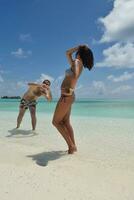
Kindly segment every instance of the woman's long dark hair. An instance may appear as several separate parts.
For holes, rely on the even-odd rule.
[[[89,69],[90,70],[91,70],[94,64],[94,58],[93,53],[90,48],[85,45],[81,45],[76,53],[76,58],[78,54],[79,55],[82,61],[84,67]]]

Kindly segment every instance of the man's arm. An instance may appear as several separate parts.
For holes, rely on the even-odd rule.
[[[52,94],[49,88],[46,93],[46,98],[48,102],[49,100],[49,103],[52,99]]]
[[[51,101],[52,99],[52,95],[50,89],[41,89],[42,95],[43,96],[48,100],[46,101]]]
[[[34,83],[28,83],[29,86],[40,86],[40,84]]]

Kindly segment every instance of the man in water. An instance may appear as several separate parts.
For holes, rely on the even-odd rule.
[[[20,102],[20,107],[19,114],[17,118],[17,127],[15,128],[19,128],[23,117],[25,113],[25,112],[29,107],[29,109],[31,116],[32,130],[35,131],[36,125],[36,106],[37,102],[36,101],[40,96],[44,96],[47,100],[47,101],[51,101],[52,99],[51,91],[50,90],[50,86],[51,82],[49,80],[45,80],[41,83],[43,84],[32,83],[28,83],[29,88],[25,94],[23,96]]]

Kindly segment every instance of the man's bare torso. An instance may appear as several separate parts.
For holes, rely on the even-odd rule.
[[[43,94],[40,86],[32,85],[34,86],[29,86],[29,88],[25,94],[24,94],[22,98],[27,100],[31,100],[29,101],[34,100],[35,100]]]

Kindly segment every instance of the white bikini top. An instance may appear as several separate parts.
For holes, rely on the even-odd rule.
[[[71,68],[70,68],[66,70],[65,73],[66,76],[72,76],[74,72],[73,72]],[[77,59],[76,58],[75,62],[81,62]],[[75,63],[75,67],[78,65]]]
[[[66,70],[65,73],[66,76],[72,76],[73,74],[73,70],[72,72],[71,68],[70,68]]]

